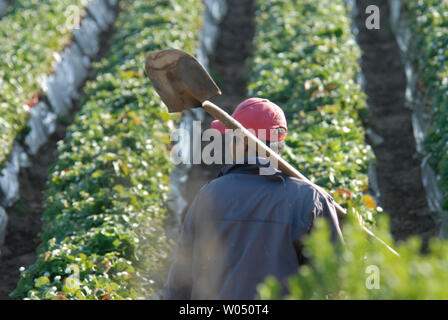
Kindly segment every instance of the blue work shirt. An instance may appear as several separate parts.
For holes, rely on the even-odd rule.
[[[309,233],[316,218],[323,217],[327,219],[332,231],[332,241],[342,238],[336,211],[331,196],[306,183],[277,171],[272,175],[260,175],[260,169],[265,162],[257,160],[257,164],[234,164],[225,166],[218,177],[202,187],[189,209],[186,215],[182,231],[170,270],[164,294],[164,299],[235,299],[240,300],[255,299],[257,295],[257,286],[264,281],[267,276],[272,275],[281,281],[285,288],[287,278],[296,273],[304,260],[302,253],[302,238]]]

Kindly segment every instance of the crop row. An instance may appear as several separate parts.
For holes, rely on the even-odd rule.
[[[58,148],[58,159],[51,171],[46,197],[43,228],[37,262],[22,272],[21,281],[12,296],[33,299],[111,299],[149,297],[162,285],[170,250],[164,229],[165,206],[168,190],[168,175],[171,167],[169,159],[169,134],[166,122],[170,117],[144,74],[144,58],[151,51],[168,47],[177,47],[193,53],[196,46],[196,35],[199,24],[200,3],[194,0],[135,0],[127,2],[116,24],[117,31],[113,38],[110,52],[100,63],[95,65],[98,75],[97,80],[88,82],[83,106],[73,125],[69,127],[67,135]]]
[[[58,116],[62,119],[69,114],[79,96],[79,90],[89,75],[91,60],[97,58],[101,39],[105,32],[109,30],[116,17],[117,0],[48,1],[44,3],[32,1],[15,2],[8,16],[0,21],[1,48],[0,79],[0,205],[11,206],[19,197],[19,181],[18,177],[20,169],[32,165],[29,156],[35,156],[41,147],[54,132]]]
[[[425,144],[426,150],[431,154],[429,162],[436,172],[439,178],[440,186],[445,195],[444,210],[448,210],[448,56],[446,49],[448,42],[447,15],[448,5],[446,1],[426,0],[408,2],[406,6],[409,17],[409,26],[413,35],[410,46],[410,53],[411,63],[419,75],[420,81],[417,85],[417,89],[423,97],[423,102],[432,115],[432,126],[428,132]]]
[[[39,93],[39,79],[43,76],[49,74],[54,61],[53,52],[60,52],[70,39],[72,30],[67,22],[67,7],[78,8],[82,11],[82,0],[52,0],[46,1],[30,0],[28,1],[15,1],[10,13],[0,21],[0,75],[0,168],[1,168],[12,149],[14,139],[19,131],[24,128],[28,113],[34,96]]]
[[[357,63],[360,53],[350,30],[350,21],[343,1],[320,1],[318,5],[314,0],[272,1],[261,0],[258,5],[257,18],[256,52],[253,63],[254,72],[250,87],[251,95],[263,96],[279,104],[285,111],[289,125],[286,155],[287,159],[312,181],[328,190],[336,199],[351,208],[355,207],[368,221],[373,221],[373,215],[377,210],[372,198],[366,194],[368,186],[367,170],[373,154],[364,141],[364,131],[361,121],[367,114],[364,101],[364,96],[355,80],[359,71]]]

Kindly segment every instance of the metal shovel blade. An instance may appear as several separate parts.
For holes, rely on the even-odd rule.
[[[175,49],[167,49],[154,52],[147,56],[145,67],[147,75],[151,81],[155,89],[170,112],[180,112],[187,109],[201,107],[203,102],[221,94],[221,91],[205,69],[196,58],[183,51]]]

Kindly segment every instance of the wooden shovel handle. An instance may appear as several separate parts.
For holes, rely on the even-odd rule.
[[[266,145],[266,144],[245,128],[236,120],[221,108],[207,100],[202,103],[202,108],[214,118],[222,122],[227,129],[232,129],[234,130],[239,129],[243,136],[247,137],[252,143],[256,143],[257,147],[264,151],[271,161],[274,159],[273,164],[277,164],[278,169],[289,176],[297,178],[311,185],[319,190],[324,194],[328,194],[325,190],[313,183],[287,162],[281,158],[278,154]],[[381,243],[390,251],[399,257],[399,254],[371,231],[361,223],[362,229]],[[337,203],[333,201],[335,207],[340,220],[346,214],[346,210]]]

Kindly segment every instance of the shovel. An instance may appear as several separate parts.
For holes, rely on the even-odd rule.
[[[222,109],[208,100],[221,94],[221,91],[205,69],[196,58],[183,51],[175,49],[167,49],[151,53],[146,59],[145,69],[148,76],[160,97],[167,107],[169,112],[181,112],[193,108],[202,108],[214,118],[222,122],[227,129],[237,130],[242,136],[247,138],[249,142],[255,145],[266,154],[271,163],[286,175],[297,178],[311,185],[319,190],[324,194],[328,193],[313,183],[287,162],[283,159],[263,142]],[[362,228],[369,234],[385,245],[390,251],[399,256],[399,254],[373,233],[361,223]],[[340,220],[346,214],[346,210],[337,203],[333,202]]]

